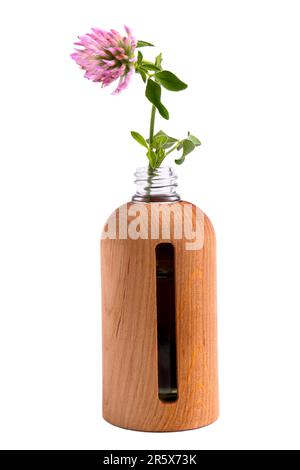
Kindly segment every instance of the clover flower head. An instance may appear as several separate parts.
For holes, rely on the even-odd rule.
[[[134,65],[136,61],[135,52],[137,41],[132,35],[131,30],[126,26],[124,26],[127,35],[123,36],[118,32],[112,29],[107,31],[97,28],[92,28],[91,32],[79,37],[79,41],[74,44],[79,47],[71,56],[81,68],[85,70],[85,77],[90,80],[101,83],[103,87],[110,85],[114,81],[119,79],[118,85],[113,94],[117,94],[127,87],[131,76],[134,71]]]

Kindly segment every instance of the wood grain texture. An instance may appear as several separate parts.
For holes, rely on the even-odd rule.
[[[185,240],[174,239],[171,232],[171,239],[102,239],[101,246],[103,365],[103,418],[111,423],[124,428],[145,431],[175,431],[192,429],[208,425],[216,420],[218,416],[217,330],[216,319],[216,270],[215,237],[212,225],[207,216],[202,213],[204,241],[202,249],[189,251],[185,249]],[[159,242],[171,241],[175,249],[176,323],[178,400],[168,403],[160,401],[158,396],[157,346],[156,279],[155,247]],[[185,202],[172,203],[173,212],[181,210]],[[193,218],[197,208],[193,205]],[[152,204],[142,204],[150,209]],[[129,207],[139,204],[127,203]]]

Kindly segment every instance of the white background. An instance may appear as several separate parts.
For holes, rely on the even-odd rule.
[[[299,449],[300,393],[299,358],[300,307],[299,282],[300,250],[299,199],[300,123],[299,4],[297,0],[118,1],[110,2],[98,0],[20,1],[0,2],[1,58],[0,114],[1,119],[0,216],[0,310],[0,447],[9,449]],[[76,36],[87,32],[91,26],[120,29],[124,23],[130,25],[138,38],[154,42],[164,54],[164,64],[189,84],[189,89],[177,94],[164,92],[164,100],[170,111],[171,121],[158,123],[172,135],[184,135],[188,129],[199,136],[204,144],[177,169],[182,197],[199,205],[214,222],[218,240],[218,292],[221,417],[216,424],[203,429],[181,433],[154,434],[126,431],[107,424],[101,419],[101,395],[99,241],[102,226],[112,210],[130,198],[134,191],[133,174],[136,167],[145,163],[143,151],[130,137],[129,129],[147,133],[150,108],[143,95],[144,91],[140,78],[135,76],[129,89],[117,97],[84,79],[82,72],[70,58]]]

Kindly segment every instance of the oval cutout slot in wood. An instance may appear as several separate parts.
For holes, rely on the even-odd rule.
[[[172,243],[161,243],[156,246],[156,295],[157,317],[157,336],[158,358],[158,395],[160,400],[164,402],[172,402],[176,401],[178,397],[177,374],[176,331],[176,313],[175,290],[175,266],[174,257],[175,259],[174,247]]]

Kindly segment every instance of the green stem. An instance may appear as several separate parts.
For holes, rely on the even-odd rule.
[[[152,144],[154,133],[155,118],[156,112],[156,108],[153,104],[152,106],[150,122],[150,129],[149,140],[149,144],[150,148],[152,148]]]
[[[154,133],[155,117],[156,113],[156,109],[154,105],[152,105],[150,122],[150,126],[149,141],[149,146],[150,150],[152,149],[152,145]],[[152,170],[150,163],[149,164],[149,170]]]
[[[180,145],[181,141],[178,141],[176,145],[167,152],[166,151],[165,157],[175,150]]]

